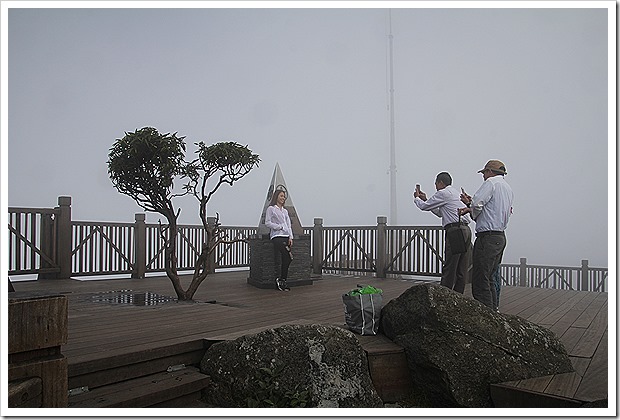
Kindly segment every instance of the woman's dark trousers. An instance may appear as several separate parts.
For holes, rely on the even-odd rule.
[[[271,239],[274,246],[274,266],[277,267],[278,257],[279,253],[281,261],[280,270],[280,274],[279,278],[285,280],[288,276],[288,270],[292,260],[291,259],[289,252],[287,249],[289,238],[287,237],[275,237]]]

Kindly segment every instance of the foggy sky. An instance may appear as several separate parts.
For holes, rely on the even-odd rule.
[[[238,141],[260,155],[262,164],[234,186],[221,189],[209,205],[209,215],[219,211],[223,225],[257,226],[275,163],[279,163],[303,225],[311,226],[315,217],[323,217],[325,226],[374,225],[378,215],[389,215],[388,9],[380,8],[310,9],[264,8],[212,9],[191,9],[102,9],[58,8],[8,9],[8,53],[3,50],[3,73],[8,71],[8,110],[2,110],[9,134],[1,139],[8,149],[8,206],[54,207],[60,195],[72,196],[74,220],[131,222],[142,210],[129,198],[114,190],[107,173],[108,152],[116,138],[146,126],[187,137],[188,159],[192,159],[196,142]],[[488,159],[501,159],[508,167],[506,179],[515,192],[514,212],[508,228],[504,263],[517,263],[522,256],[533,264],[578,266],[583,258],[596,267],[608,267],[608,242],[615,243],[615,180],[615,161],[607,148],[614,147],[608,105],[608,15],[615,8],[570,8],[554,1],[550,8],[411,8],[392,8],[394,47],[395,129],[399,225],[440,225],[440,219],[413,206],[411,193],[418,182],[430,197],[437,172],[449,171],[456,185],[473,195],[483,181],[479,171]],[[190,198],[177,201],[183,223],[199,223],[197,204]],[[146,221],[155,223],[164,217],[149,213]]]

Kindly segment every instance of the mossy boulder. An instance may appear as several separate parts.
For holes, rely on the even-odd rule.
[[[211,383],[205,394],[206,403],[219,407],[275,406],[314,407],[383,407],[382,402],[373,385],[368,368],[366,355],[354,334],[339,327],[322,325],[286,325],[255,334],[243,336],[235,340],[216,343],[207,350],[201,362],[201,371],[210,376]]]
[[[380,331],[405,349],[412,380],[416,388],[425,391],[433,405],[439,407],[491,407],[490,384],[574,371],[564,346],[551,331],[517,316],[497,313],[476,301],[432,282],[413,286],[383,306]]]

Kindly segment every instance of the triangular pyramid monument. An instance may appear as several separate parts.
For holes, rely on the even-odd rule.
[[[273,194],[278,189],[285,190],[287,197],[285,207],[289,214],[294,237],[293,245],[291,251],[294,257],[289,268],[287,283],[289,287],[312,285],[314,279],[320,279],[321,275],[312,275],[311,244],[311,235],[304,233],[301,223],[279,165],[276,164],[267,193],[256,235],[252,235],[248,240],[250,265],[250,271],[247,282],[255,287],[267,289],[276,289],[275,278],[279,275],[280,259],[279,255],[274,252],[274,246],[269,237],[270,230],[265,224],[265,216]]]
[[[288,212],[289,216],[291,220],[291,224],[294,236],[298,236],[303,234],[303,229],[297,212],[295,208],[290,194],[278,163],[276,163],[269,187],[267,193],[266,199],[263,207],[258,227],[257,234],[261,237],[264,235],[269,235],[270,229],[265,224],[265,219],[266,211],[269,206],[273,194],[275,190],[280,189],[284,190],[286,193],[287,199],[284,206]]]

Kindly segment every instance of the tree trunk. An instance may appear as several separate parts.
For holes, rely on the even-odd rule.
[[[170,215],[166,215],[169,223],[169,234],[166,241],[165,260],[165,267],[167,275],[172,283],[178,299],[183,301],[192,299],[187,297],[187,293],[183,290],[177,270],[177,258],[176,245],[178,233],[178,229],[176,220],[176,216],[174,214]]]
[[[215,246],[217,242],[217,227],[218,223],[216,221],[215,226],[209,226],[205,218],[202,223],[207,235],[207,242],[203,243],[201,253],[197,260],[192,281],[186,293],[188,299],[192,299],[199,286],[206,278],[211,271],[210,262],[210,254],[215,251]]]

